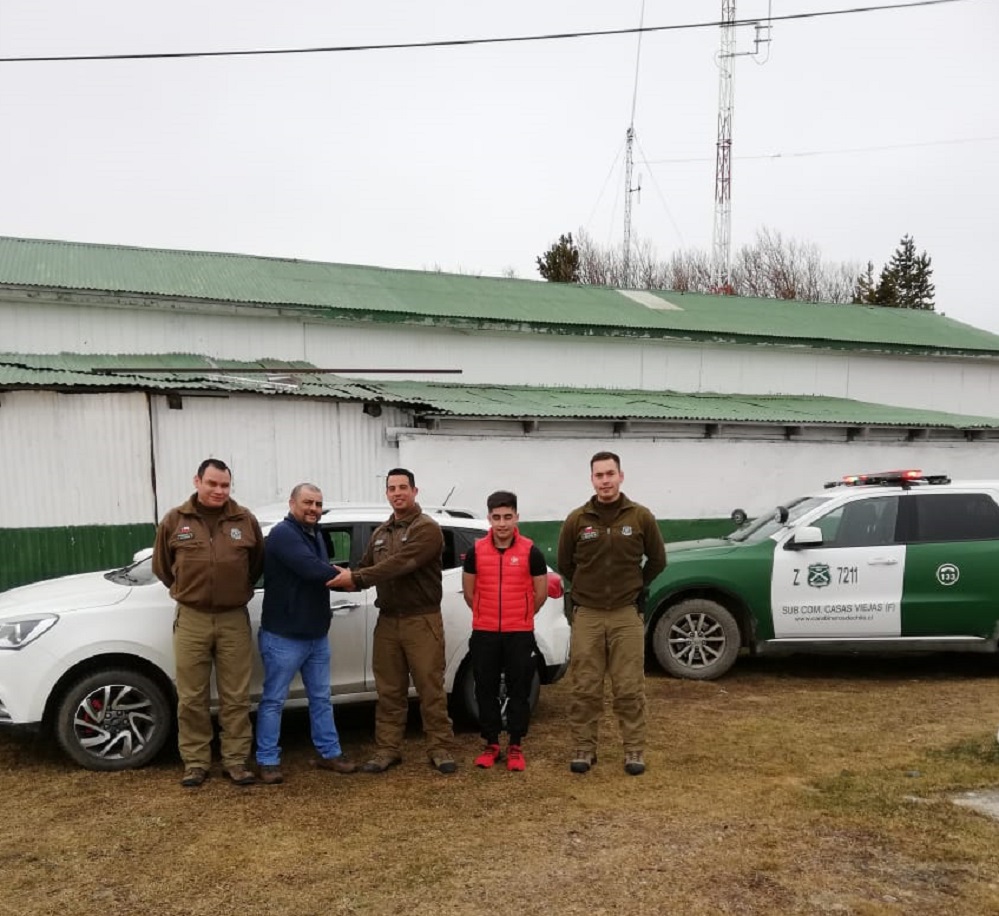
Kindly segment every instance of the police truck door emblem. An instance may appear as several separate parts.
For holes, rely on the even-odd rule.
[[[939,583],[944,586],[952,586],[958,582],[960,575],[959,568],[955,565],[950,563],[946,563],[939,566],[936,571],[936,577]]]
[[[241,529],[237,528],[231,528],[229,533],[232,540],[242,540],[242,534]]]
[[[831,582],[830,567],[825,564],[813,564],[808,566],[807,570],[808,574],[807,584],[812,587],[821,588],[829,586]]]
[[[631,526],[623,526],[621,530],[623,536],[629,536],[632,534],[632,530]]]

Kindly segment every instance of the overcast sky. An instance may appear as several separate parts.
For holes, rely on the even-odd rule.
[[[624,145],[635,90],[638,38],[630,35],[444,48],[159,60],[0,63],[0,235],[248,253],[365,264],[537,278],[534,259],[561,233],[584,228],[600,243],[619,244],[623,233]],[[999,0],[964,0],[946,5],[774,22],[768,53],[736,59],[732,194],[732,248],[751,241],[762,225],[817,246],[826,260],[885,263],[906,232],[932,257],[938,312],[999,333],[999,189]],[[0,0],[0,57],[298,48],[512,36],[638,27],[642,0],[508,0],[490,4],[456,0],[285,0],[189,0],[81,3],[76,0]],[[633,237],[651,240],[663,258],[677,248],[712,249],[719,31],[713,27],[656,32],[642,37],[637,83],[635,171],[643,190],[634,204]],[[646,27],[718,21],[722,0],[645,0]],[[858,0],[738,0],[739,19],[871,6]],[[738,28],[737,51],[753,51],[753,29]]]

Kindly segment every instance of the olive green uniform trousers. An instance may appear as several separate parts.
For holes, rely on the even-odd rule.
[[[447,713],[447,697],[444,687],[445,654],[442,616],[439,612],[409,616],[380,615],[373,635],[373,670],[378,697],[376,709],[375,737],[377,753],[400,758],[408,713],[409,680],[411,676],[419,698],[421,716],[427,737],[429,758],[444,752],[452,753],[454,742],[452,724]]]
[[[178,604],[173,631],[178,702],[178,747],[184,766],[210,769],[213,728],[210,709],[211,702],[210,689],[212,669],[214,664],[218,697],[222,763],[225,768],[247,764],[252,744],[249,691],[253,653],[251,629],[247,608],[215,613],[201,611]]]
[[[646,736],[644,668],[644,627],[642,618],[634,605],[609,610],[581,607],[575,609],[572,625],[569,674],[572,692],[569,715],[575,748],[596,754],[599,720],[603,713],[605,675],[610,677],[613,709],[616,715],[625,752],[643,751]]]

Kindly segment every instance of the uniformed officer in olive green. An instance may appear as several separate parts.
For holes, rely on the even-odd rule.
[[[351,589],[376,587],[379,613],[372,639],[372,663],[377,695],[375,722],[376,754],[359,768],[365,773],[381,773],[402,762],[402,747],[408,713],[408,695],[410,678],[417,691],[431,765],[442,774],[455,773],[453,729],[447,713],[447,696],[444,686],[445,658],[444,627],[441,609],[443,533],[435,520],[423,512],[417,500],[418,490],[412,470],[394,467],[386,476],[386,497],[393,510],[392,516],[374,531],[356,569],[335,567],[337,575],[329,584],[335,588]]]
[[[591,481],[596,493],[587,503],[571,512],[562,527],[558,547],[558,568],[571,583],[571,597],[574,605],[569,670],[572,693],[569,717],[576,749],[570,767],[573,773],[585,773],[597,762],[598,724],[603,710],[605,674],[610,676],[613,704],[625,751],[624,768],[630,776],[645,773],[644,748],[645,742],[644,623],[639,601],[643,591],[666,566],[665,544],[654,517],[648,509],[632,501],[619,490],[624,479],[618,455],[602,450],[591,458]]]
[[[180,784],[190,789],[202,785],[210,773],[213,730],[210,708],[210,684],[213,667],[218,692],[222,763],[225,773],[234,784],[245,787],[256,780],[246,765],[252,742],[249,689],[253,656],[252,635],[247,606],[253,595],[254,584],[263,571],[264,539],[256,518],[231,498],[231,472],[223,461],[211,457],[202,462],[194,479],[195,492],[184,504],[167,512],[158,527],[152,560],[153,573],[168,587],[176,605],[173,633],[178,703],[178,744],[185,771]]]

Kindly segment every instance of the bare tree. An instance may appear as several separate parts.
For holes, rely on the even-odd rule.
[[[726,291],[733,295],[842,303],[851,301],[858,269],[855,264],[824,262],[816,245],[785,238],[779,232],[763,227],[752,244],[745,245],[736,253],[731,272],[731,289]],[[685,292],[717,293],[712,284],[711,258],[706,251],[695,249],[674,251],[667,261],[659,258],[650,240],[644,239],[634,246],[627,278],[624,274],[623,256],[619,246],[601,246],[581,228],[576,235],[579,257],[579,284],[621,288],[664,289]]]
[[[856,273],[856,265],[852,262],[838,262],[827,266],[823,288],[817,301],[836,303],[851,303],[853,299]]]
[[[710,292],[712,288],[712,273],[711,260],[706,251],[691,249],[674,252],[666,266],[666,279],[665,288],[683,292]]]
[[[764,227],[758,231],[755,242],[741,247],[736,254],[731,273],[731,282],[736,294],[757,296],[769,298],[817,300],[822,286],[823,265],[816,246],[791,239],[786,241],[779,232]]]
[[[852,300],[858,267],[852,262],[824,262],[816,244],[784,238],[780,232],[764,227],[757,231],[755,242],[738,249],[732,271],[732,287],[735,295],[747,295],[794,300],[835,303],[848,303]]]
[[[642,289],[659,289],[668,288],[668,265],[664,262],[659,260],[651,239],[642,239],[634,247],[634,252],[630,260],[630,276],[626,278],[628,287]]]
[[[577,234],[577,243],[579,251],[579,283],[586,285],[617,287],[620,271],[619,254],[613,249],[600,247],[585,230],[580,229]]]

